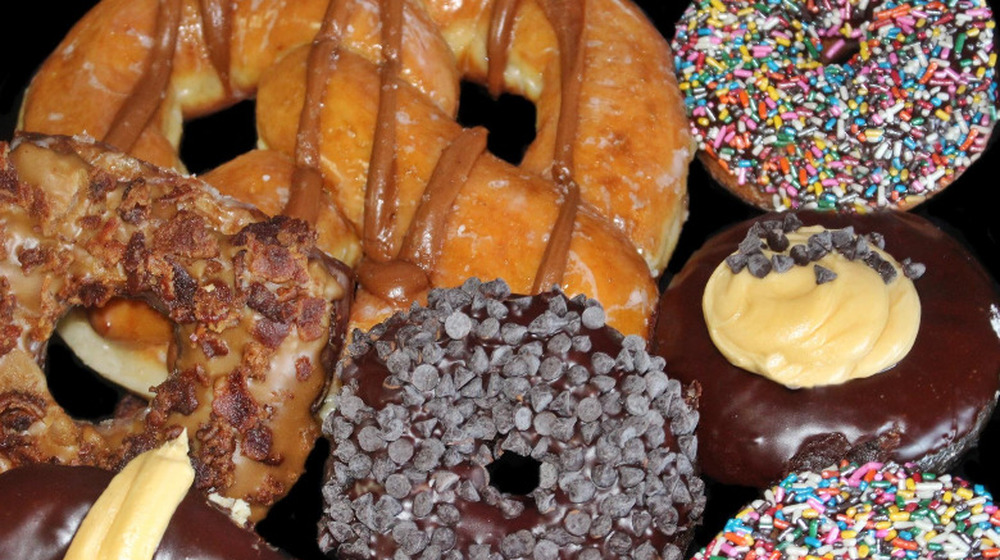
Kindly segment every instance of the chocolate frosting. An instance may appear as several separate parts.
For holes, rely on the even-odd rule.
[[[110,482],[113,473],[96,468],[41,464],[33,464],[5,472],[0,477],[0,502],[6,505],[0,509],[0,558],[26,560],[58,560],[63,558],[77,530],[90,508]],[[181,502],[154,556],[154,560],[221,560],[225,559],[258,560],[281,560],[289,558],[270,547],[254,533],[237,527],[223,512],[208,505],[198,493],[192,492]]]
[[[922,304],[922,322],[912,351],[892,369],[868,378],[820,388],[793,390],[731,365],[711,343],[701,308],[702,292],[709,276],[723,259],[734,251],[753,222],[744,222],[713,238],[695,254],[672,281],[661,300],[653,348],[666,359],[671,375],[685,383],[700,382],[699,460],[705,474],[721,483],[764,487],[792,469],[824,467],[840,458],[915,461],[924,470],[940,471],[949,467],[973,442],[994,408],[1000,386],[1000,335],[992,324],[1000,314],[996,285],[972,256],[954,239],[925,219],[913,214],[887,212],[864,216],[799,213],[805,225],[819,224],[832,229],[853,225],[857,233],[883,233],[887,251],[898,259],[908,258],[927,265],[926,274],[914,282]],[[762,217],[780,220],[781,214]]]

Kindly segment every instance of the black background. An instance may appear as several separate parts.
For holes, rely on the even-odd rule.
[[[21,2],[21,16],[0,15],[0,140],[8,140],[12,135],[21,93],[37,66],[52,51],[71,25],[89,8],[93,0],[57,2]],[[997,279],[1000,275],[1000,222],[995,214],[1000,173],[1000,157],[994,132],[987,153],[945,191],[912,211],[930,219],[963,241]],[[259,530],[267,539],[304,560],[321,557],[314,544],[315,526],[319,505],[319,478],[327,446],[321,443],[311,457],[308,471],[289,497],[275,507],[269,518],[259,525]],[[760,213],[731,196],[706,175],[699,163],[692,163],[689,183],[690,217],[681,235],[679,246],[663,280],[664,285],[708,236],[727,225]],[[1000,470],[995,467],[1000,431],[995,417],[985,430],[978,449],[973,450],[958,468],[958,473],[995,491],[1000,490]],[[709,484],[709,505],[704,524],[695,539],[702,544],[746,501],[756,495],[753,490]],[[640,4],[667,39],[673,36],[674,25],[688,3],[683,0],[639,0]],[[247,132],[234,150],[242,151],[253,145],[252,105],[245,105],[229,113],[227,126],[235,126]],[[186,130],[188,149],[197,142],[215,143],[212,123],[198,127],[197,123]],[[50,369],[64,369],[76,375],[75,364],[58,345],[53,345],[49,358]],[[99,410],[100,400],[112,398],[97,392],[92,398]]]

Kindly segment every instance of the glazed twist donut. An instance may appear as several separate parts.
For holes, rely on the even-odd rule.
[[[314,248],[315,234],[302,221],[281,217],[268,220],[253,208],[218,194],[206,184],[170,173],[95,144],[62,137],[30,135],[0,145],[0,322],[0,471],[32,462],[90,465],[111,469],[187,429],[196,471],[196,488],[248,501],[256,520],[296,482],[320,429],[312,411],[329,380],[332,363],[342,341],[351,286],[344,268]],[[38,367],[55,324],[70,306],[98,306],[117,296],[140,298],[174,322],[175,357],[169,363],[169,377],[155,388],[148,405],[129,400],[120,403],[113,419],[98,423],[76,421],[63,410],[48,391],[44,372]]]
[[[559,284],[567,293],[584,293],[603,302],[611,324],[627,333],[647,334],[656,296],[655,278],[666,265],[686,215],[686,174],[693,150],[667,44],[635,6],[610,0],[471,0],[464,2],[388,0],[281,1],[105,0],[79,22],[34,78],[24,102],[22,128],[53,133],[90,133],[157,164],[181,167],[177,154],[182,119],[203,114],[256,94],[259,147],[204,175],[205,180],[272,213],[282,212],[314,221],[320,233],[320,247],[350,265],[366,260],[354,323],[365,327],[388,315],[389,310],[422,298],[429,286],[459,285],[467,276],[504,277],[516,292],[540,291]],[[464,130],[454,122],[461,78],[488,84],[493,93],[508,92],[528,97],[538,108],[537,136],[517,168],[487,153],[482,129]]]

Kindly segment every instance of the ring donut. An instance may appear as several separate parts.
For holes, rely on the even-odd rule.
[[[282,217],[266,220],[258,210],[218,194],[203,182],[169,173],[99,145],[64,137],[24,135],[0,146],[0,232],[4,257],[0,262],[0,471],[36,461],[117,469],[130,458],[187,429],[198,489],[248,501],[255,521],[296,482],[319,431],[312,409],[329,382],[328,373],[341,343],[351,285],[342,266],[314,249],[314,233],[301,221]],[[39,365],[56,322],[72,306],[97,306],[116,296],[142,299],[172,321],[174,352],[167,379],[154,388],[149,403],[123,400],[113,418],[96,424],[74,420],[54,401]]]
[[[516,291],[543,291],[556,283],[569,293],[584,293],[604,303],[611,323],[626,333],[647,333],[656,295],[654,278],[665,268],[686,215],[686,175],[693,152],[667,43],[634,4],[609,0],[468,0],[464,2],[388,0],[282,1],[104,0],[76,25],[32,81],[23,106],[22,129],[67,134],[86,132],[160,165],[181,167],[176,151],[184,120],[256,95],[259,147],[205,174],[204,178],[228,194],[314,222],[320,232],[320,247],[346,263],[393,264],[377,276],[383,289],[367,284],[374,298],[359,298],[359,326],[368,326],[427,291],[423,285],[458,285],[468,276],[505,277]],[[537,133],[518,168],[485,151],[484,131],[455,125],[459,86],[463,78],[527,98],[538,108]]]
[[[694,465],[697,388],[677,382],[664,373],[664,360],[645,351],[645,342],[637,336],[625,337],[605,324],[603,311],[597,302],[552,291],[532,296],[511,295],[503,281],[484,283],[472,278],[458,288],[433,290],[425,307],[416,306],[353,338],[336,372],[343,387],[323,425],[331,446],[323,492],[326,504],[320,526],[320,548],[340,558],[580,558],[681,558],[704,508],[704,486]]]
[[[693,133],[699,142],[699,158],[717,181],[748,203],[770,210],[811,209],[864,212],[877,208],[909,209],[937,193],[957,179],[985,150],[997,117],[995,22],[987,0],[889,2],[882,0],[807,0],[803,2],[769,2],[696,0],[681,17],[673,43],[677,52],[676,61]]]

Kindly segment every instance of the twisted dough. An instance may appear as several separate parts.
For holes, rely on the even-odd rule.
[[[666,43],[635,6],[615,0],[333,0],[202,2],[191,0],[104,0],[72,30],[32,81],[23,110],[23,129],[64,133],[89,132],[158,164],[180,167],[176,152],[183,118],[204,114],[256,93],[260,147],[204,175],[209,182],[275,213],[282,211],[316,221],[322,249],[350,264],[368,261],[353,322],[363,327],[425,293],[427,286],[456,285],[470,275],[505,278],[514,291],[540,291],[558,283],[566,293],[584,293],[603,302],[612,325],[627,333],[647,334],[657,292],[654,279],[665,267],[686,214],[686,173],[693,151]],[[481,130],[463,131],[454,121],[461,78],[486,83],[494,93],[505,91],[528,97],[538,108],[537,135],[518,168],[485,153]],[[440,183],[447,196],[429,194]]]
[[[0,472],[25,463],[38,462],[118,468],[131,457],[187,430],[197,473],[195,487],[248,501],[255,520],[297,480],[319,431],[312,409],[329,381],[330,367],[342,341],[351,286],[344,268],[314,248],[314,234],[304,222],[283,217],[266,220],[258,210],[220,195],[201,181],[177,176],[93,143],[31,134],[0,145],[0,235],[3,257],[0,261]],[[140,298],[174,322],[174,355],[167,379],[156,387],[148,404],[126,398],[111,419],[98,423],[75,421],[54,401],[39,365],[56,322],[70,306],[98,306],[117,296]]]

